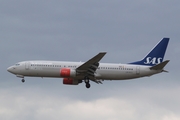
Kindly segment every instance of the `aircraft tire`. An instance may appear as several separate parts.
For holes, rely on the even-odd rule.
[[[86,88],[90,88],[90,84],[88,83],[86,83]]]
[[[24,79],[21,80],[23,84],[25,81],[25,79]]]

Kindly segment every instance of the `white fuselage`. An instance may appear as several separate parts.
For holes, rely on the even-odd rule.
[[[68,85],[77,85],[80,83],[85,82],[86,88],[90,88],[90,83],[88,82],[92,81],[98,84],[101,83],[101,85],[103,80],[122,80],[131,79],[148,76],[162,72],[167,72],[164,68],[169,61],[170,60],[163,61],[164,56],[169,40],[169,38],[163,38],[142,60],[134,62],[132,62],[128,64],[122,64],[104,63],[100,63],[100,60],[105,56],[106,52],[100,52],[96,55],[87,61],[85,62],[77,62],[55,61],[26,61],[20,62],[8,68],[7,70],[17,76],[22,78],[22,82],[25,82],[24,77],[28,76],[33,77],[50,77],[63,78],[63,84]]]
[[[65,78],[60,75],[60,73],[61,69],[66,68],[73,69],[71,70],[76,70],[79,66],[83,64],[83,62],[73,62],[55,61],[23,61],[25,62],[20,62],[15,65],[8,68],[8,72],[9,71],[19,77],[29,76],[32,77],[50,77]],[[149,70],[150,66],[141,65],[125,64],[118,64],[104,63],[100,63],[98,68],[97,69],[94,74],[96,79],[99,80],[121,80],[137,78],[146,76],[150,76],[154,74],[162,72],[159,70]],[[78,75],[73,75],[68,78],[83,79],[84,76]]]

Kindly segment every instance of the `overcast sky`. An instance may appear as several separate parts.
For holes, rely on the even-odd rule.
[[[179,75],[180,43],[179,39],[180,31],[180,0],[171,0],[138,0],[134,1],[124,0],[92,0],[88,1],[82,0],[53,0],[49,1],[45,0],[0,0],[0,55],[1,67],[0,72],[1,76],[0,83],[0,119],[3,120],[62,120],[100,120],[159,120],[180,120],[180,84]],[[45,60],[78,61],[86,61],[98,53],[104,51],[108,52],[101,62],[120,63],[127,63],[139,60],[145,56],[163,37],[170,37],[169,45],[164,59],[172,60],[165,68],[170,72],[156,75],[149,77],[126,81],[104,81],[101,86],[91,82],[91,88],[86,90],[84,82],[77,86],[68,86],[62,84],[62,79],[58,78],[26,78],[26,83],[21,83],[21,79],[7,72],[7,68],[17,62],[27,60]]]

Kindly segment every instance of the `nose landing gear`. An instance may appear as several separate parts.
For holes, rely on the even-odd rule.
[[[23,84],[25,81],[24,77],[21,81],[22,81]]]
[[[25,81],[24,76],[22,75],[16,75],[17,77],[22,78],[21,82],[24,83]]]

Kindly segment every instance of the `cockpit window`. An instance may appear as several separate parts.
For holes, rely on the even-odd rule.
[[[18,63],[14,65],[18,66],[21,64]]]

